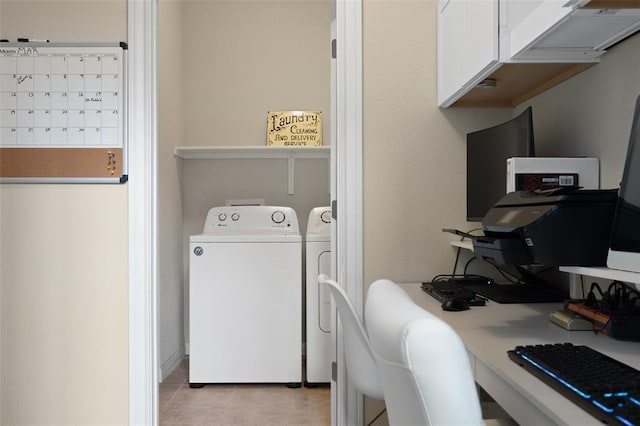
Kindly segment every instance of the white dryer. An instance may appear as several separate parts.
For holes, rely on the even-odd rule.
[[[330,274],[330,259],[331,255],[330,236],[331,207],[316,207],[309,213],[306,236],[306,379],[306,383],[325,383],[331,381],[331,301],[329,292],[326,287],[318,285],[318,274]]]
[[[190,236],[189,270],[190,345],[189,380],[192,388],[207,383],[286,383],[298,387],[302,381],[302,241],[295,211],[288,207],[262,206],[211,207],[207,215],[203,234]]]

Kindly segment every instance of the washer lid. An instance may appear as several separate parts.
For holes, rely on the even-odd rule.
[[[275,206],[225,206],[223,207],[214,207],[209,210],[206,219],[203,234],[263,235],[299,235],[299,227],[296,213],[291,207]]]
[[[331,241],[330,236],[329,234],[307,234],[305,238],[306,242],[309,243],[328,243]]]

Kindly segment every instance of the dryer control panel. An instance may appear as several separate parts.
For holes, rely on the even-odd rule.
[[[207,215],[203,232],[205,234],[218,234],[222,233],[245,234],[274,234],[278,235],[299,234],[299,227],[296,213],[291,207],[277,206],[226,206],[222,207],[214,207],[210,209]]]
[[[307,228],[307,235],[318,235],[327,236],[330,234],[331,212],[331,207],[317,207],[312,210],[309,215],[308,219]]]

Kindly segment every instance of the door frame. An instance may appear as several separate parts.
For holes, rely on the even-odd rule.
[[[363,313],[363,164],[362,160],[363,143],[362,20],[362,0],[335,0],[336,22],[335,115],[335,145],[331,149],[332,200],[336,200],[337,210],[334,214],[337,218],[332,229],[332,270],[336,279],[344,288],[358,312]],[[336,327],[337,331],[335,338],[337,376],[332,384],[332,424],[340,426],[345,425],[364,425],[363,395],[349,382],[345,362],[342,332],[341,327]]]
[[[128,425],[158,425],[157,268],[157,82],[157,0],[127,0],[127,30],[129,53],[127,65],[128,83],[127,117],[128,129],[128,218],[129,346]],[[334,267],[338,281],[345,283],[347,292],[361,313],[363,304],[363,231],[362,102],[362,0],[335,0],[337,29],[336,92],[336,145],[332,151],[332,168],[336,173],[331,185],[332,199],[337,200],[339,208],[337,225],[334,235],[336,255]],[[336,417],[332,417],[332,424],[342,425],[363,424],[363,396],[347,382],[343,361],[338,371],[338,383],[343,390],[339,392]]]
[[[128,425],[154,425],[158,424],[157,324],[157,144],[157,0],[127,0],[127,27],[128,47],[127,74],[128,172],[128,244],[129,334],[128,338],[129,368]]]

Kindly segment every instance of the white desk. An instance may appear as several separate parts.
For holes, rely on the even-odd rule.
[[[441,310],[440,303],[422,291],[419,284],[402,284],[416,303],[444,320],[456,330],[462,339],[469,353],[476,381],[484,389],[521,425],[537,426],[554,424],[577,425],[601,424],[595,418],[509,359],[506,352],[518,345],[570,342],[576,344],[587,345],[640,370],[640,343],[618,341],[603,335],[596,335],[590,331],[567,331],[551,323],[548,317],[551,312],[562,307],[562,303],[548,304],[500,304],[489,301],[485,307],[473,307],[468,311],[448,312]]]

